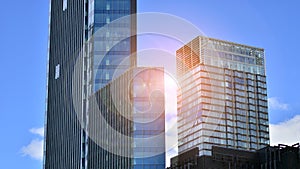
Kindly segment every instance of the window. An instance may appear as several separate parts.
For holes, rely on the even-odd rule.
[[[256,119],[252,117],[251,116],[249,121],[252,123],[256,123]]]
[[[231,127],[227,127],[227,132],[233,132],[233,128]]]
[[[250,116],[252,117],[256,117],[256,112],[252,111],[250,111]]]
[[[255,87],[249,86],[248,87],[248,91],[254,92],[255,91],[254,88]]]
[[[245,84],[245,83],[244,79],[240,78],[235,78],[235,81],[236,83]]]
[[[249,97],[251,98],[255,98],[255,97],[254,93],[249,92]]]
[[[233,134],[228,133],[227,136],[227,138],[231,139],[235,138],[233,136]]]
[[[253,143],[251,143],[251,148],[257,149],[258,148],[257,144]]]
[[[250,129],[255,130],[257,129],[255,124],[250,124]]]
[[[233,141],[229,140],[228,141],[228,145],[234,146],[232,145],[234,145]]]
[[[67,8],[67,0],[63,0],[63,10],[64,12]]]
[[[250,98],[248,99],[250,100],[248,100],[250,104],[256,105],[255,104],[255,100]]]
[[[110,65],[110,60],[107,59],[106,61],[106,65]]]
[[[255,106],[251,105],[249,105],[249,109],[255,111],[256,110]]]
[[[232,121],[228,120],[227,123],[228,126],[233,126],[233,125]]]
[[[110,23],[110,18],[108,17],[107,16],[106,21],[107,24]]]
[[[107,3],[106,6],[106,10],[110,10],[110,4]]]
[[[55,69],[55,79],[58,79],[60,76],[60,65],[58,64]]]
[[[109,80],[109,73],[106,73],[106,80]]]
[[[254,136],[256,136],[257,132],[256,134],[256,130],[250,130],[250,134]]]

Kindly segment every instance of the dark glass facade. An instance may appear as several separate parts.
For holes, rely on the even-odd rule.
[[[267,95],[264,49],[239,44],[215,39],[206,37],[198,37],[181,48],[177,52],[177,72],[181,91],[178,95],[178,144],[179,152],[183,152],[193,147],[199,147],[199,155],[211,155],[211,150],[212,146],[222,146],[244,150],[256,150],[269,145],[269,129],[267,99]]]
[[[133,151],[133,168],[136,169],[161,169],[165,168],[165,103],[164,92],[165,94],[164,85],[164,70],[161,68],[136,68],[133,74],[133,78],[131,86],[133,90],[132,94],[133,112],[133,132],[132,132],[134,144]]]
[[[89,39],[88,48],[91,61],[91,67],[93,76],[92,78],[94,91],[96,91],[111,81],[117,72],[119,75],[123,73],[131,67],[136,66],[136,59],[135,55],[136,49],[136,16],[130,14],[136,14],[136,0],[89,0],[88,14],[89,14],[88,20],[87,33]]]
[[[48,77],[47,104],[45,130],[44,169],[81,169],[81,137],[82,131],[81,126],[76,114],[72,99],[72,87],[73,71],[81,49],[84,44],[85,37],[84,32],[85,25],[84,20],[85,12],[84,8],[85,4],[83,0],[76,0],[68,1],[66,8],[62,0],[51,0],[50,26],[48,66]],[[73,87],[77,88],[79,93],[82,92],[82,76],[78,76],[76,81],[73,85]]]
[[[47,107],[45,119],[44,169],[78,169],[85,168],[103,163],[109,168],[113,168],[113,165],[104,161],[97,161],[96,158],[88,158],[88,153],[100,153],[101,151],[88,142],[92,141],[88,138],[88,114],[90,102],[89,97],[96,91],[110,82],[116,71],[123,73],[128,69],[136,65],[136,58],[134,54],[136,50],[136,39],[135,34],[136,28],[136,21],[135,17],[128,17],[131,19],[124,19],[122,24],[118,23],[113,25],[109,25],[121,17],[136,13],[136,0],[89,0],[85,1],[79,0],[51,0],[50,4],[49,37],[47,87]],[[132,163],[130,161],[124,161],[124,165]],[[130,57],[129,61],[123,61],[126,57]],[[110,29],[101,29],[108,25]]]
[[[165,168],[165,124],[164,101],[164,73],[162,69],[154,68],[134,68],[115,79],[95,93],[90,99],[89,125],[88,132],[90,137],[88,145],[88,151],[87,160],[88,158],[87,168],[107,168],[138,169],[161,169]]]

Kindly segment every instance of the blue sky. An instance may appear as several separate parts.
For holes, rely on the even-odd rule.
[[[300,58],[298,54],[300,34],[300,14],[298,10],[300,3],[296,0],[277,0],[276,2],[269,0],[264,1],[258,0],[230,0],[226,1],[218,0],[192,0],[188,1],[176,0],[138,0],[138,12],[163,12],[179,16],[191,22],[201,29],[207,36],[264,48],[266,52],[267,63],[268,96],[270,100],[270,122],[276,130],[273,138],[278,140],[278,131],[283,131],[285,139],[278,141],[287,142],[295,142],[295,138],[299,143],[300,119],[300,99],[298,95],[300,87],[299,68]],[[47,41],[48,35],[48,1],[27,0],[27,1],[16,0],[14,1],[3,1],[0,7],[0,18],[1,24],[0,31],[1,43],[0,48],[1,54],[0,73],[2,80],[0,84],[0,107],[0,130],[2,136],[0,140],[0,150],[1,167],[16,169],[20,168],[29,169],[36,169],[41,168],[41,161],[24,154],[25,149],[21,149],[44,139],[38,134],[40,130],[31,130],[43,127],[45,106]],[[289,131],[284,130],[289,127]]]

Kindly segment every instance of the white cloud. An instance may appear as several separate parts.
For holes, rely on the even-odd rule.
[[[37,139],[33,139],[28,145],[21,148],[21,154],[24,156],[28,156],[34,159],[38,160],[42,160],[43,158],[43,139],[39,139],[41,138]],[[41,136],[39,137],[44,137],[44,128],[33,128],[28,131],[33,134]]]
[[[285,103],[282,103],[277,97],[273,97],[268,99],[269,107],[270,109],[275,110],[287,110],[289,109],[289,105]]]
[[[44,137],[44,128],[43,127],[41,128],[34,128],[30,129],[30,131],[31,133],[41,135],[39,136]]]
[[[280,124],[270,124],[270,137],[271,145],[276,145],[281,144],[292,145],[296,143],[300,142],[300,115],[298,115],[293,118],[287,121],[279,123]]]
[[[26,146],[24,146],[21,150],[22,155],[25,156],[29,156],[34,159],[38,160],[42,160],[43,158],[43,140],[37,139],[33,139],[35,140],[32,140],[30,144]]]

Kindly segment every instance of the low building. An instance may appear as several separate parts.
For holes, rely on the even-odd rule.
[[[234,149],[212,146],[212,155],[210,156],[205,155],[201,156],[198,155],[198,148],[196,147],[187,151],[186,151],[171,159],[171,166],[167,169],[300,169],[300,148],[299,143],[291,146],[283,145],[273,146],[269,146],[259,150],[255,151],[250,151]]]
[[[259,159],[260,168],[263,169],[300,169],[300,155],[299,157],[300,152],[300,148],[299,143],[289,146],[280,144],[277,146],[270,146],[257,151]]]

